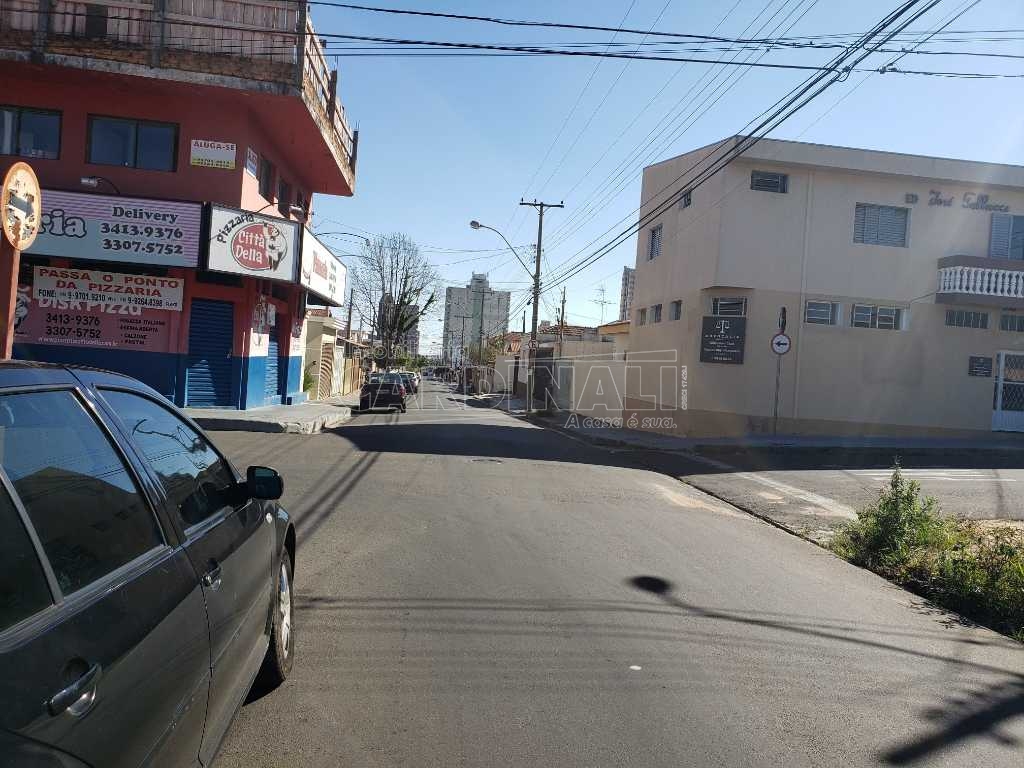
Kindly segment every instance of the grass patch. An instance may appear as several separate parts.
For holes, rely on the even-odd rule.
[[[905,478],[897,465],[888,486],[881,491],[878,500],[857,512],[857,519],[840,530],[830,542],[831,550],[854,564],[864,567],[976,622],[1024,642],[1024,531],[1015,528],[983,525],[969,519],[940,517],[935,499],[921,496],[919,483]]]

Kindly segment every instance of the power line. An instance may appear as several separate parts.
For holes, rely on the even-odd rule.
[[[540,171],[543,167],[575,112],[603,62],[599,60],[591,71],[582,88],[577,95],[576,99],[563,121],[554,138],[531,176],[521,197],[525,197]],[[636,0],[632,0],[620,22],[620,29],[625,22],[635,5]],[[505,228],[509,228],[520,212],[522,208],[516,207]],[[512,233],[512,238],[516,237],[522,226],[522,220]],[[604,51],[610,50],[611,42]]]
[[[663,117],[632,152],[619,164],[611,178],[605,181],[587,198],[579,214],[554,234],[556,247],[575,234],[621,193],[630,182],[630,170],[643,155],[641,166],[677,140],[731,90],[736,86],[750,69],[732,72],[683,118],[683,112],[691,107],[725,72],[709,65],[701,76]],[[816,4],[816,0],[806,7],[794,21],[788,21],[803,4],[802,0],[773,28],[772,33],[783,30],[788,33]],[[771,0],[765,6],[740,33],[745,35],[772,6]],[[760,35],[786,6],[785,1],[754,33]],[[766,56],[766,51],[755,59],[748,55],[743,64],[757,62]],[[669,130],[674,131],[667,140],[663,138]],[[661,138],[657,147],[651,148]],[[703,81],[703,86],[694,94]],[[740,59],[738,54],[733,60]]]
[[[715,153],[721,145],[718,145],[707,154],[701,157],[695,163],[653,195],[651,199],[658,199],[664,192],[672,187],[686,175],[691,171],[695,170],[702,163]],[[558,265],[555,269],[563,267],[571,261],[576,256],[584,252],[585,250],[599,241],[601,237],[613,231],[615,227],[624,222],[631,216],[642,209],[637,208],[618,221],[596,238],[588,243],[574,254],[570,258]],[[832,62],[845,61],[854,51],[858,49],[856,45],[848,49],[847,53],[836,58]],[[926,8],[925,10],[915,14],[914,19],[918,18],[937,4],[940,0],[933,0]],[[675,196],[678,192],[685,191],[685,188],[674,193],[669,197],[668,201],[674,201]],[[753,121],[750,122],[739,133],[744,134]],[[629,236],[636,233],[642,227],[638,226]],[[804,84],[810,83],[815,77],[807,79]],[[874,46],[869,53],[874,53],[878,46]],[[844,73],[840,79],[845,79],[848,75]],[[861,56],[857,62],[861,61],[867,56]],[[565,268],[569,270],[574,269],[573,265]],[[625,240],[614,243],[616,246]],[[886,41],[892,38],[887,36]],[[853,71],[853,68],[849,68],[849,71]],[[776,106],[781,102],[776,102]],[[662,204],[665,206],[668,202]],[[689,189],[693,189],[692,185]],[[643,216],[640,220],[643,221]]]
[[[734,159],[749,149],[768,133],[812,101],[834,83],[845,80],[857,65],[875,52],[870,43],[922,0],[908,0],[862,36],[862,40],[832,61],[833,68],[841,67],[841,72],[831,75],[823,73],[810,77],[756,119],[761,121],[750,134],[738,136],[734,144],[727,148],[723,156],[715,160],[667,198],[640,217],[639,221],[614,237],[607,243],[571,267],[556,279],[545,286],[545,291],[556,287],[601,258],[634,234],[672,205],[680,192],[697,188],[728,165]],[[653,196],[655,200],[667,189],[725,145],[720,143],[714,150],[700,159],[690,168]],[[932,0],[923,9],[917,12],[896,31],[901,31],[936,6],[942,0]],[[861,49],[865,49],[850,66],[844,63]],[[886,44],[894,33],[888,33],[881,44]]]

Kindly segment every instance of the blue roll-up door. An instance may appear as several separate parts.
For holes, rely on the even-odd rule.
[[[232,402],[231,394],[234,305],[229,302],[199,299],[194,299],[191,303],[185,405],[195,407],[212,407],[238,405]]]
[[[276,329],[272,328],[269,336],[268,353],[266,366],[265,397],[269,400],[276,402],[280,402],[280,396],[278,354],[279,345],[276,336]]]

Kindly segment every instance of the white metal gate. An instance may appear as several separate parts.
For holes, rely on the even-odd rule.
[[[997,365],[994,397],[992,429],[996,431],[1024,431],[1024,355],[1000,351],[997,355]]]

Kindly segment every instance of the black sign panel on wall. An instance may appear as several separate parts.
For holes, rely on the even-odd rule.
[[[969,359],[969,376],[986,377],[991,377],[993,373],[993,358],[980,356],[971,356]]]
[[[704,316],[702,320],[702,328],[700,354],[700,362],[732,364],[742,364],[744,360],[744,353],[746,330],[746,317],[736,317]]]

